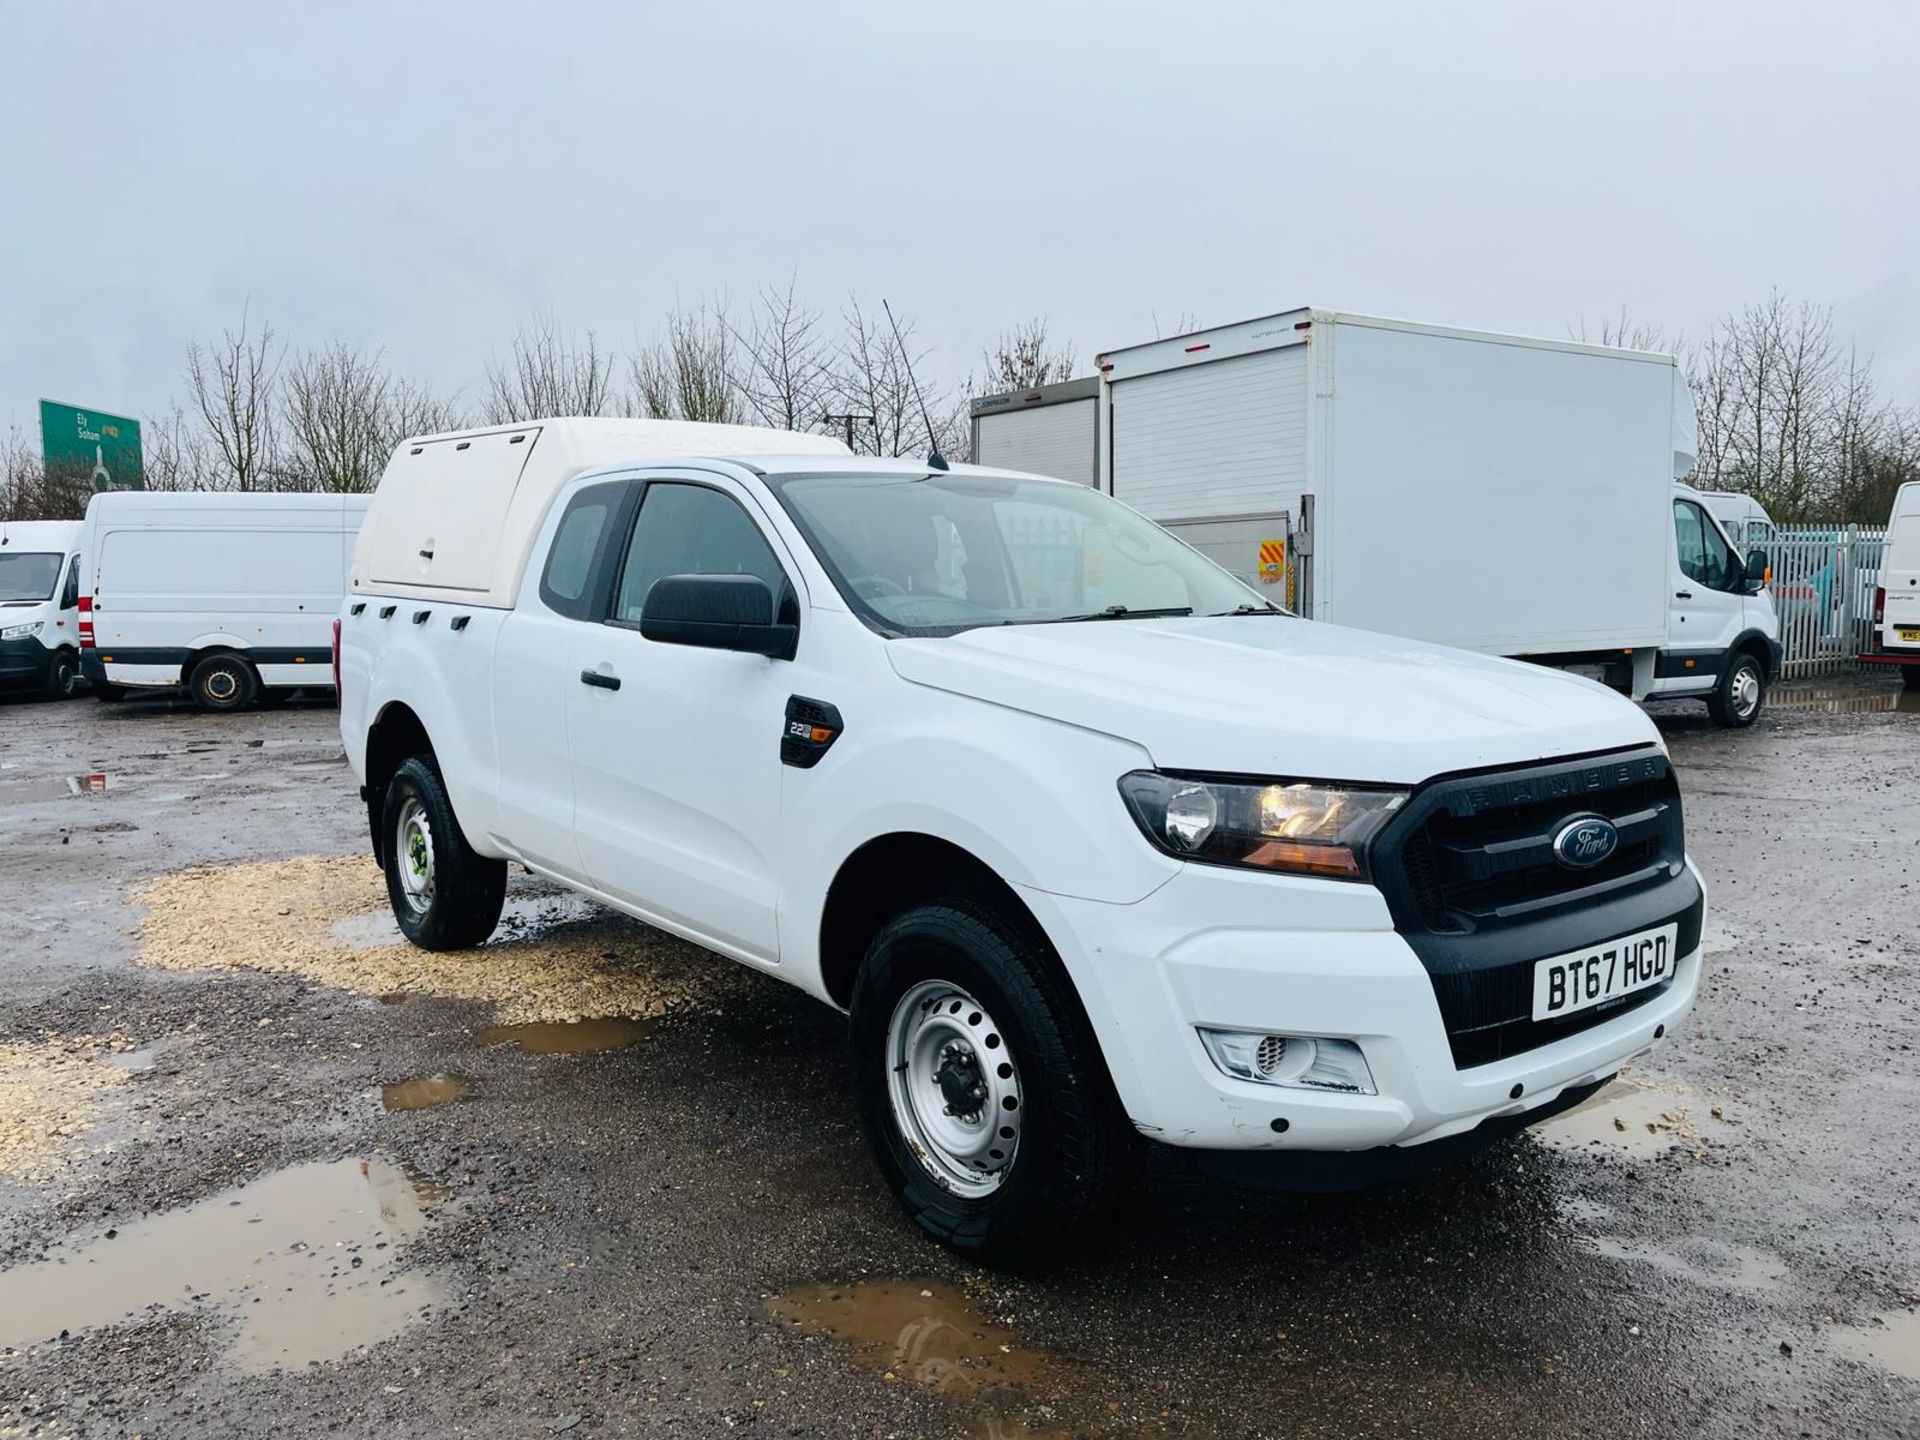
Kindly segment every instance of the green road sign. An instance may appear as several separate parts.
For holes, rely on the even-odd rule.
[[[87,481],[93,491],[144,488],[139,422],[130,418],[41,399],[40,406],[43,462],[49,477]]]

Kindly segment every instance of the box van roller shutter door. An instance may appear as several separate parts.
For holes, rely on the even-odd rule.
[[[1097,400],[1090,398],[992,414],[981,418],[976,463],[1024,471],[1091,485],[1097,484],[1096,459]]]
[[[1291,509],[1306,480],[1309,346],[1292,346],[1115,381],[1111,384],[1113,490],[1116,497],[1156,520],[1220,517]]]
[[[460,590],[486,591],[494,584],[496,555],[510,505],[528,459],[539,441],[540,429],[534,426],[430,441],[404,448],[393,465],[412,471],[394,490],[401,503],[384,512],[368,557],[368,576],[374,584],[392,583]],[[400,477],[390,472],[387,483]]]

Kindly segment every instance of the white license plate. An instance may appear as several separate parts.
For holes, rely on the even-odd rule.
[[[1676,966],[1677,924],[1670,924],[1588,948],[1535,962],[1532,1018],[1537,1021],[1562,1017],[1657,984],[1673,976]]]

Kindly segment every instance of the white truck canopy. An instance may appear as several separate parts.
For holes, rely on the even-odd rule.
[[[349,594],[380,593],[509,609],[515,602],[522,573],[552,499],[573,477],[589,469],[674,458],[849,454],[846,445],[831,437],[748,426],[642,419],[557,418],[412,438],[400,445],[384,471],[352,558]]]

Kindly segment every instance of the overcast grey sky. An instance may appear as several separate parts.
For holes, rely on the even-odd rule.
[[[1002,325],[1041,312],[1081,355],[1142,339],[1183,311],[1215,324],[1304,303],[1549,335],[1617,313],[1691,332],[1772,287],[1834,308],[1890,389],[1920,394],[1920,5],[1911,0],[1546,3],[972,3],[577,3],[67,3],[3,0],[0,25],[0,422],[33,423],[39,396],[144,413],[177,393],[185,346],[252,310],[295,344],[338,338],[385,350],[395,367],[470,394],[521,318],[541,310],[625,347],[674,303],[752,291],[797,269],[801,289],[829,308],[850,288],[915,315],[943,380],[966,370]]]

